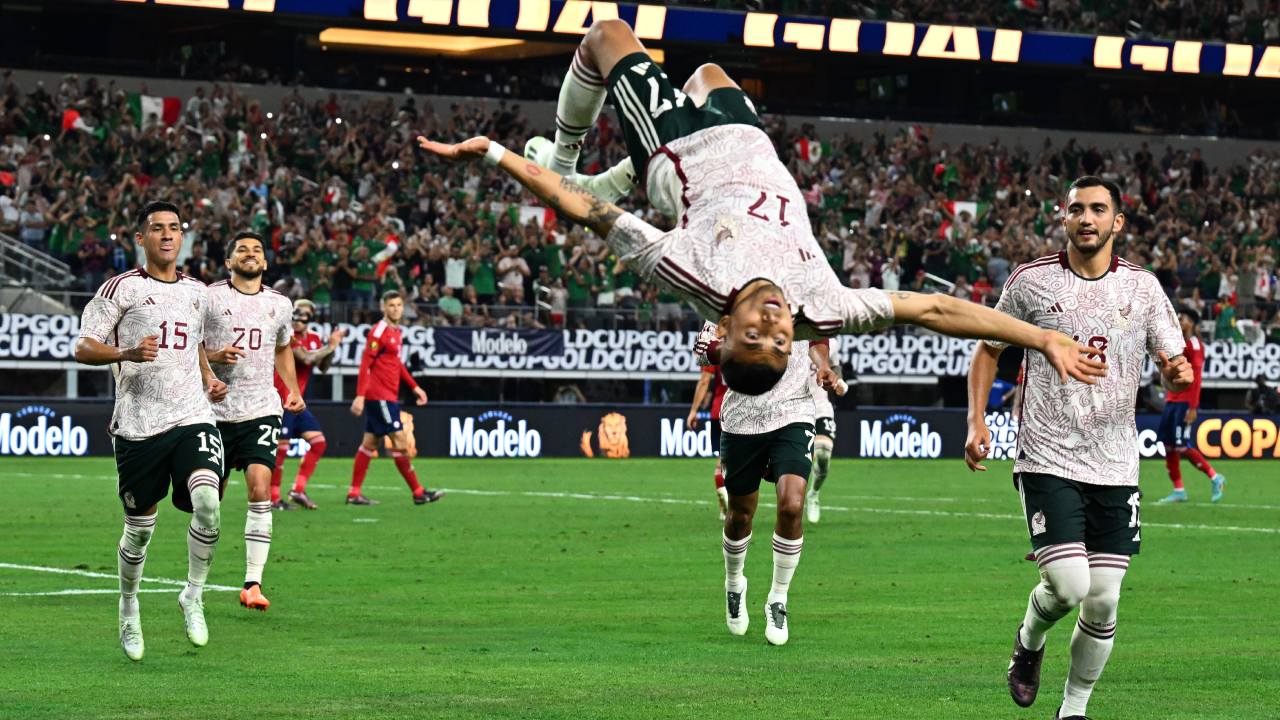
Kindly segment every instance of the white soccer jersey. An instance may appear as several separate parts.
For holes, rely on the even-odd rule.
[[[635,272],[660,281],[687,300],[708,320],[717,321],[732,302],[733,294],[755,278],[766,278],[783,289],[796,320],[796,339],[816,339],[842,333],[863,333],[893,324],[890,298],[880,289],[850,289],[840,284],[812,233],[803,196],[764,132],[748,125],[724,125],[706,129],[664,145],[649,163],[649,174],[674,172],[682,184],[680,198],[684,211],[676,229],[665,233],[628,214],[618,218],[606,242]]]
[[[265,416],[282,415],[281,399],[274,386],[275,354],[277,346],[288,346],[292,338],[292,304],[284,295],[265,287],[255,294],[244,294],[225,280],[209,285],[209,310],[206,348],[216,350],[232,345],[246,352],[235,364],[211,364],[215,374],[228,385],[228,394],[224,402],[213,405],[218,422],[240,422]]]
[[[808,354],[809,343],[805,341],[795,341],[783,377],[767,392],[757,395],[749,395],[726,389],[721,408],[720,418],[723,431],[738,435],[759,435],[798,422],[813,423],[815,418],[813,401],[809,388],[810,379],[812,375],[812,363]]]
[[[120,362],[111,366],[116,385],[116,397],[110,431],[113,435],[135,441],[152,437],[178,426],[214,422],[214,416],[204,390],[200,369],[198,349],[204,337],[208,289],[202,282],[180,273],[174,282],[158,281],[139,268],[121,274],[105,282],[83,311],[80,336],[126,349],[133,348],[147,336],[156,336],[159,347],[157,358],[149,363]]]
[[[1135,403],[1146,356],[1163,351],[1171,358],[1183,353],[1184,340],[1173,308],[1154,275],[1117,257],[1104,277],[1086,280],[1070,270],[1065,251],[1021,265],[1009,278],[996,309],[1040,327],[1054,329],[1104,351],[1108,374],[1092,386],[1072,379],[1064,384],[1041,353],[1028,351],[1027,356],[1015,472],[1039,472],[1097,485],[1136,486],[1139,474],[1135,419]],[[1004,344],[987,341],[994,348]]]
[[[830,392],[822,387],[818,381],[817,374],[818,367],[811,360],[808,385],[814,406],[814,418],[834,418],[834,409],[830,397]],[[829,353],[834,357],[837,340],[834,338],[829,341]]]

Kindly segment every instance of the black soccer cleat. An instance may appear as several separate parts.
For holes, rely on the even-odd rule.
[[[435,502],[441,499],[445,493],[440,490],[433,491],[431,490],[425,490],[422,494],[413,496],[413,501],[415,505],[422,505]]]
[[[378,504],[378,501],[368,498],[362,494],[357,494],[355,495],[348,495],[346,499],[346,504],[351,505],[359,505],[366,506]]]
[[[1036,699],[1040,682],[1040,670],[1045,648],[1033,652],[1023,647],[1020,638],[1021,625],[1015,635],[1015,642],[1007,674],[1007,682],[1013,702],[1022,707],[1030,707]]]
[[[1060,707],[1059,710],[1055,712],[1055,720],[1091,720],[1086,716],[1082,715],[1062,716],[1060,715],[1061,709]]]

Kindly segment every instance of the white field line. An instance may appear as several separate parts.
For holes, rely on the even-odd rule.
[[[78,576],[119,580],[118,574],[103,573],[76,569],[57,568],[53,567],[0,562],[0,569],[7,569],[58,574],[74,575]],[[142,582],[181,587],[185,587],[186,581],[161,578],[153,578],[143,577]],[[238,591],[242,588],[217,585],[206,583],[205,589],[219,591]],[[117,589],[111,589],[111,593],[118,593]]]
[[[515,496],[563,499],[618,501],[658,504],[693,505],[711,505],[710,501],[668,497],[544,491],[499,491],[453,488],[441,488],[450,493],[486,496]],[[857,512],[878,514],[1016,520],[1023,520],[1022,516],[1017,514],[858,507],[846,507],[823,504],[823,509],[841,512]],[[1143,526],[1154,528],[1273,534],[1280,534],[1280,528],[1215,525],[1199,523],[1172,523],[1148,522]],[[887,496],[841,496],[841,499],[887,500],[917,502],[959,502],[965,500],[984,502],[999,502],[991,499]],[[1280,506],[1264,505],[1237,505],[1220,503],[1216,507],[1232,507],[1248,509],[1280,509]],[[403,486],[390,486],[368,485],[372,490],[403,491]],[[342,486],[309,482],[308,486],[323,489],[338,489]],[[52,475],[28,473],[7,473],[14,476],[47,477]],[[105,477],[94,475],[66,475],[62,477],[94,478]],[[773,507],[772,504],[761,502],[762,507]],[[228,484],[239,484],[233,480]]]
[[[119,589],[69,589],[65,590],[42,592],[12,592],[0,593],[0,596],[27,597],[48,596],[93,595],[119,595]],[[176,589],[138,589],[138,593],[166,593],[170,594],[182,592]]]

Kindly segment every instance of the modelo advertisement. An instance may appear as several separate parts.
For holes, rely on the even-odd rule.
[[[497,375],[507,372],[553,372],[608,374],[656,378],[679,374],[694,375],[698,370],[691,350],[694,332],[623,330],[554,330],[404,326],[403,331],[404,360],[412,372],[462,370],[468,374]],[[833,351],[834,361],[852,369],[856,376],[868,379],[880,377],[913,378],[960,377],[967,373],[975,342],[928,334],[917,335],[882,333],[842,337]],[[79,316],[2,313],[0,317],[0,360],[62,361],[70,363],[79,328]],[[1251,381],[1260,374],[1272,382],[1280,381],[1280,344],[1251,345],[1226,341],[1207,343],[1203,380]],[[347,375],[357,370],[370,325],[312,323],[311,329],[323,338],[335,327],[346,330],[345,339],[334,355],[334,365]],[[1148,377],[1156,370],[1148,358],[1145,371]]]
[[[432,403],[423,407],[401,404],[407,427],[412,427],[416,455],[426,458],[461,458],[521,460],[544,457],[583,457],[606,461],[636,457],[715,458],[709,422],[703,413],[694,427],[687,424],[686,405],[599,405]],[[887,459],[962,458],[966,432],[964,409],[881,408],[841,411],[836,414],[835,456],[842,458]],[[112,455],[112,447],[107,430],[112,410],[111,402],[42,400],[0,402],[0,457],[67,457]],[[1280,459],[1280,418],[1203,411],[1191,431],[1199,450],[1210,459]],[[314,402],[309,407],[320,422],[329,445],[328,457],[350,459],[354,454],[363,434],[363,420],[350,415],[348,403]],[[1018,422],[1008,412],[988,413],[993,459],[1012,459],[1016,453]],[[1141,458],[1163,458],[1163,446],[1155,439],[1160,416],[1140,413],[1137,417],[1137,447]],[[299,456],[306,446],[299,440],[289,455]]]

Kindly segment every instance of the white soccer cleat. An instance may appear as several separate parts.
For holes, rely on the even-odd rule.
[[[208,630],[204,615],[202,598],[187,599],[185,590],[179,594],[178,602],[184,614],[184,621],[187,637],[192,644],[197,647],[204,647],[208,641]]]
[[[789,628],[787,616],[787,606],[785,600],[770,596],[766,601],[765,608],[766,622],[765,637],[769,644],[777,646],[786,644],[789,637]]]
[[[143,659],[145,651],[140,616],[123,616],[119,617],[119,633],[121,646],[126,656],[133,661],[139,661]]]
[[[527,160],[543,167],[549,167],[552,161],[554,155],[555,143],[550,139],[543,136],[534,136],[526,142],[523,153],[523,157]]]
[[[821,516],[821,511],[818,491],[811,490],[806,493],[806,519],[809,524],[819,524]]]
[[[721,522],[725,522],[728,509],[728,498],[727,489],[723,487],[716,488],[717,499],[719,508],[719,518]]]
[[[749,619],[745,601],[747,588],[747,582],[745,578],[740,592],[729,591],[726,586],[726,623],[731,634],[737,636],[743,636],[748,629]]]

